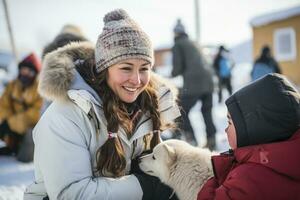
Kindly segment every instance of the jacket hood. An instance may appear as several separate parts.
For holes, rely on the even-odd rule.
[[[294,132],[300,128],[300,94],[285,77],[279,74],[269,74],[246,86],[238,91],[226,100],[226,105],[231,116],[236,129],[237,139],[237,146],[242,147],[250,145],[254,145],[286,140],[293,135]]]
[[[39,79],[38,91],[42,97],[48,100],[62,100],[67,99],[67,91],[71,89],[75,89],[80,90],[80,89],[87,90],[97,99],[99,99],[98,95],[95,92],[83,79],[75,69],[75,62],[78,60],[83,60],[90,59],[94,57],[94,48],[92,43],[86,42],[74,42],[47,54],[43,61],[43,66],[40,74]]]
[[[40,71],[41,67],[41,62],[38,57],[37,57],[35,53],[31,53],[25,57],[18,65],[20,71],[20,68],[25,66],[33,70],[37,73]]]

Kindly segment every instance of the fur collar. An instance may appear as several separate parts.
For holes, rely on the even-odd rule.
[[[42,69],[39,78],[39,82],[38,91],[42,97],[48,100],[63,100],[67,98],[67,92],[70,88],[74,79],[76,72],[74,62],[78,59],[86,59],[94,57],[94,45],[89,42],[74,42],[47,54],[44,59]]]

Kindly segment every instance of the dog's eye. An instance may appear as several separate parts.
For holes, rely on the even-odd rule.
[[[152,158],[154,161],[156,159],[154,155],[153,154]]]

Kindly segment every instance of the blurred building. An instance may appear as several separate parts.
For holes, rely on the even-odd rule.
[[[168,65],[172,65],[172,56],[171,47],[165,47],[161,48],[158,48],[154,50],[155,63],[154,64],[154,69]]]
[[[287,75],[289,78],[297,84],[300,84],[300,6],[271,13],[256,17],[252,19],[250,23],[252,27],[253,33],[253,58],[259,57],[262,46],[268,44],[272,49],[273,54],[275,58],[278,62],[281,67],[283,74]]]

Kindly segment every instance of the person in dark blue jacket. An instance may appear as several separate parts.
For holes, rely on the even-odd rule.
[[[222,44],[219,48],[218,52],[214,60],[213,65],[219,80],[218,81],[218,85],[219,89],[218,91],[219,103],[221,103],[223,98],[222,91],[225,86],[230,96],[232,94],[231,73],[232,67],[234,66],[233,64],[228,57],[229,50],[227,50]]]
[[[270,47],[267,45],[266,45],[262,48],[260,57],[256,60],[253,66],[253,68],[251,72],[251,77],[252,81],[253,81],[266,75],[267,74],[272,73],[276,73],[280,74],[282,73],[280,68],[278,64],[274,58],[272,56]]]

